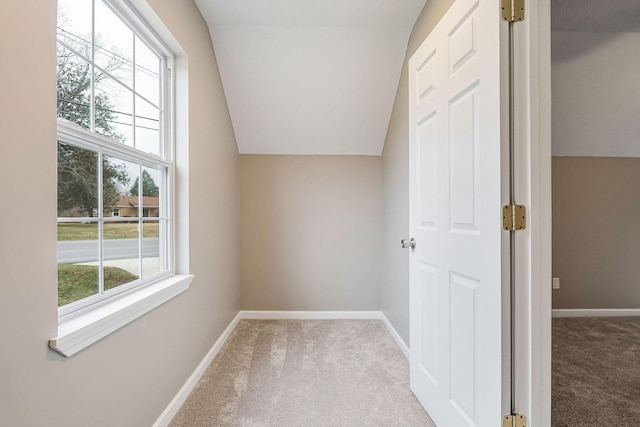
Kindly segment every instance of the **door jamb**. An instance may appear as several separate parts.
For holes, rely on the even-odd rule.
[[[526,2],[526,19],[516,26],[515,39],[516,51],[515,58],[516,92],[515,101],[516,129],[515,178],[516,196],[529,210],[528,226],[526,230],[516,233],[516,287],[515,352],[516,394],[515,399],[518,412],[527,415],[527,425],[547,426],[551,423],[551,141],[550,0],[531,0]]]

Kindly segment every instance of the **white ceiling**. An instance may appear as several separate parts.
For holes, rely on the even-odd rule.
[[[426,0],[195,0],[209,27],[240,154],[294,154],[381,155],[410,32]]]

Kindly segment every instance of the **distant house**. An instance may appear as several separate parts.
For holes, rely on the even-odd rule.
[[[116,205],[111,212],[111,217],[138,217],[140,197],[136,196],[121,196]],[[142,199],[142,217],[155,217],[159,216],[159,197],[143,196]]]

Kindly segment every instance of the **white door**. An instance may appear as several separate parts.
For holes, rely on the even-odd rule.
[[[457,0],[409,61],[410,135],[410,231],[417,244],[410,254],[410,306],[411,388],[427,411],[439,427],[459,427],[468,426],[491,427],[501,425],[503,389],[502,304],[503,247],[502,243],[501,214],[503,180],[500,86],[500,42],[501,24],[499,0]]]

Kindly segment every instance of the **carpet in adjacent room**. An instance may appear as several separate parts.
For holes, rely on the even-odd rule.
[[[554,318],[552,322],[553,327],[552,346],[552,427],[589,426],[630,427],[640,426],[640,317],[620,317],[614,318],[586,317],[584,318]]]

